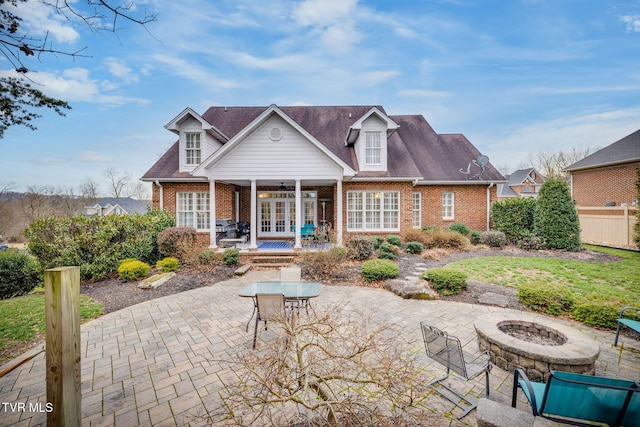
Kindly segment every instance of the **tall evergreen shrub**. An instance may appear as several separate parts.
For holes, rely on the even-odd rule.
[[[508,240],[514,244],[524,237],[529,237],[534,230],[534,217],[536,201],[534,198],[524,197],[520,197],[494,202],[491,208],[491,219],[495,230],[503,232]]]
[[[558,249],[572,251],[580,251],[580,229],[577,211],[571,196],[568,184],[564,181],[556,178],[551,178],[543,184],[536,202],[534,218],[534,233],[541,238],[543,246],[549,249]]]

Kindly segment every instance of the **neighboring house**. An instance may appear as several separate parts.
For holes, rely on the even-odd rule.
[[[128,197],[123,198],[103,198],[99,199],[94,203],[85,207],[85,214],[89,216],[102,216],[115,214],[116,215],[130,215],[136,213],[145,214],[147,210],[148,203]]]
[[[508,198],[521,197],[537,197],[540,188],[546,179],[534,168],[518,170],[506,176],[507,182],[503,184],[498,184],[498,193],[497,195],[499,200],[504,200]]]
[[[570,173],[572,196],[578,206],[637,205],[638,192],[635,186],[637,179],[637,170],[640,166],[640,130],[631,134],[569,166],[564,170]]]
[[[143,175],[142,180],[153,183],[153,205],[176,215],[178,226],[194,226],[211,247],[215,247],[215,219],[228,218],[251,223],[250,249],[257,249],[257,239],[294,238],[296,249],[301,247],[300,229],[305,223],[319,226],[330,223],[335,231],[338,245],[350,234],[400,234],[403,230],[427,225],[446,226],[459,221],[473,229],[484,230],[488,228],[490,203],[496,200],[496,184],[504,182],[504,178],[462,134],[438,135],[421,115],[389,116],[381,106],[304,106],[282,107],[272,105],[268,107],[210,107],[202,116],[188,107],[164,127],[178,136],[178,141]]]

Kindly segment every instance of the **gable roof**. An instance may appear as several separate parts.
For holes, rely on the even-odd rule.
[[[564,169],[569,172],[598,167],[640,161],[640,130],[639,130],[605,147]]]
[[[129,197],[122,197],[118,198],[113,197],[101,198],[97,200],[95,204],[90,205],[85,207],[93,207],[100,206],[102,209],[109,206],[114,207],[118,205],[128,213],[131,214],[135,213],[139,213],[143,214],[147,212],[147,203],[139,200],[133,199]]]
[[[276,108],[326,150],[340,163],[357,172],[357,179],[395,178],[412,180],[424,183],[439,182],[465,182],[466,176],[459,169],[465,169],[470,162],[481,154],[467,138],[460,134],[448,135],[438,135],[422,115],[389,116],[382,106],[366,105],[362,106],[326,106],[210,107],[201,117],[232,141],[253,122],[268,111]],[[379,172],[370,172],[360,171],[354,147],[346,144],[347,135],[354,125],[362,118],[373,113],[388,118],[387,122],[396,125],[396,130],[388,138],[388,160],[387,171]],[[189,173],[179,172],[178,167],[179,149],[177,141],[143,176],[142,180],[203,180]],[[474,182],[504,181],[504,177],[489,163],[481,178]]]

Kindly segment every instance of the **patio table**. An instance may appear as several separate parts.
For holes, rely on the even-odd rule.
[[[322,289],[322,284],[318,282],[292,282],[270,281],[263,281],[261,282],[255,282],[248,285],[241,290],[239,296],[244,297],[252,297],[254,304],[253,311],[245,329],[248,331],[249,325],[256,311],[257,306],[256,301],[256,294],[260,293],[275,294],[283,294],[286,302],[301,302],[308,303],[308,299],[318,297]]]

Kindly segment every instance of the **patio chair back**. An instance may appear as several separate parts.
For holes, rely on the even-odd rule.
[[[265,331],[267,328],[267,321],[271,320],[284,319],[286,318],[285,302],[285,298],[283,294],[270,294],[258,293],[256,296],[256,305],[257,311],[253,342],[253,348],[255,349],[256,345],[258,324],[261,320],[265,322]]]
[[[421,323],[423,336],[427,354],[430,358],[438,362],[447,368],[447,375],[450,370],[469,380],[467,372],[461,344],[458,338],[449,335],[445,332],[435,327]]]
[[[280,271],[280,282],[301,282],[301,267],[282,267]]]

